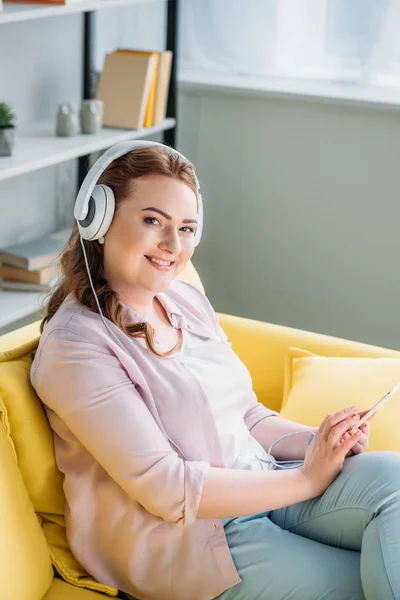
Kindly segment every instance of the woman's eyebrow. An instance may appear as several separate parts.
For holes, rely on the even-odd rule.
[[[140,210],[143,211],[153,211],[158,213],[164,216],[166,219],[171,220],[172,220],[172,217],[163,211],[154,207],[148,207]],[[197,224],[197,220],[195,219],[185,219],[181,222],[186,223],[193,223]]]

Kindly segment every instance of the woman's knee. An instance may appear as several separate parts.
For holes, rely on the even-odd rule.
[[[343,477],[347,477],[346,486],[349,485],[353,488],[354,495],[359,496],[360,493],[366,498],[376,498],[377,495],[387,495],[400,490],[400,453],[391,451],[378,451],[376,452],[369,452],[346,459],[342,473]]]
[[[346,459],[345,466],[354,464],[354,469],[360,472],[367,477],[371,478],[382,478],[386,479],[393,476],[396,479],[400,477],[400,453],[392,451],[376,451],[372,452],[368,452]]]

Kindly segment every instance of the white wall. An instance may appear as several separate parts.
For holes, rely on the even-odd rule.
[[[356,103],[327,102],[203,87],[191,87],[180,84],[179,149],[194,160],[202,186],[205,209],[204,239],[195,254],[194,263],[202,276],[208,294],[216,310],[389,347],[400,349],[399,202],[400,164],[400,109],[387,110]]]
[[[0,100],[11,104],[17,117],[17,126],[37,120],[55,119],[58,104],[67,101],[78,105],[81,92],[82,15],[69,16],[0,25]],[[43,233],[54,229],[64,221],[63,207],[66,202],[71,202],[72,183],[75,179],[75,160],[64,164],[0,182],[0,246],[37,237]],[[16,133],[18,142],[18,127]]]

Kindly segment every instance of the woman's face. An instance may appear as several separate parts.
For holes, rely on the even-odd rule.
[[[112,288],[126,296],[134,291],[142,301],[147,298],[147,291],[154,295],[168,288],[170,283],[184,268],[194,253],[194,233],[197,226],[197,199],[195,193],[182,181],[159,174],[142,177],[135,180],[136,190],[130,197],[119,202],[113,221],[105,236],[104,247],[104,264],[105,276]],[[161,265],[151,261],[152,258],[164,261]]]

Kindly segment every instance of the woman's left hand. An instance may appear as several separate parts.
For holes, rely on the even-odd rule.
[[[362,435],[355,444],[349,451],[346,456],[346,458],[356,454],[360,454],[368,448],[369,441],[369,437],[371,432],[371,427],[368,421],[367,421],[360,426],[360,430],[362,431]],[[360,419],[369,411],[363,411],[358,413],[360,415]],[[373,416],[369,418],[373,418],[374,414]]]

